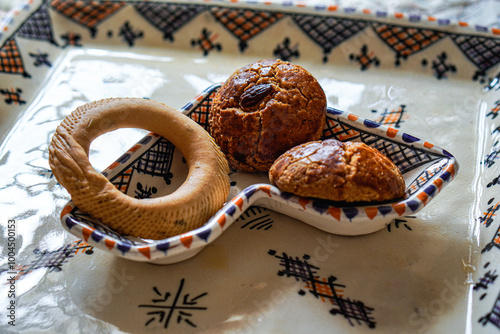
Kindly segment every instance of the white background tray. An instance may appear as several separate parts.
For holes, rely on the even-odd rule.
[[[271,332],[370,332],[391,333],[494,332],[499,330],[499,261],[498,178],[500,169],[498,161],[498,88],[484,89],[500,73],[499,62],[494,53],[499,46],[498,28],[433,17],[358,7],[305,7],[292,3],[273,4],[239,3],[230,5],[264,12],[277,19],[247,40],[216,19],[220,2],[200,2],[191,9],[200,11],[180,26],[168,36],[139,12],[140,2],[131,3],[89,22],[57,10],[56,3],[34,1],[8,17],[0,38],[0,53],[9,50],[6,41],[14,41],[23,63],[14,71],[4,67],[0,73],[0,129],[3,142],[0,151],[0,208],[4,238],[9,242],[9,231],[15,234],[15,254],[12,269],[9,264],[9,247],[2,243],[1,280],[15,276],[14,284],[3,285],[0,290],[1,331],[66,332]],[[418,214],[395,220],[380,232],[360,237],[342,237],[329,234],[267,209],[252,208],[219,238],[192,259],[174,265],[160,266],[123,260],[96,249],[64,231],[58,217],[69,197],[53,178],[47,164],[49,138],[63,117],[85,102],[112,96],[133,96],[154,99],[179,108],[212,83],[222,82],[233,70],[253,60],[280,56],[306,67],[319,81],[327,95],[329,105],[391,126],[427,140],[455,154],[461,169],[455,180]],[[91,161],[101,171],[145,134],[131,128],[100,137],[92,144]],[[404,33],[424,32],[440,38],[404,57],[383,33],[384,28],[402,29]],[[329,32],[355,25],[360,29],[338,38],[330,49],[306,22],[312,17],[319,26],[335,21]],[[14,300],[16,327],[9,325],[6,310]],[[212,49],[201,48],[197,42],[206,38],[214,44]],[[34,21],[48,30],[27,28]],[[363,54],[373,61],[363,67]],[[15,288],[15,298],[8,295],[11,288]],[[484,47],[472,50],[473,42]]]

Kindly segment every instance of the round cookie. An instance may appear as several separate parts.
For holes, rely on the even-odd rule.
[[[159,102],[135,98],[108,98],[80,106],[63,120],[52,137],[49,147],[49,164],[57,180],[69,192],[74,203],[82,210],[118,232],[142,238],[158,240],[185,233],[201,226],[209,220],[226,202],[230,187],[229,167],[223,153],[215,143],[212,137],[198,124],[180,112]],[[101,134],[125,127],[130,127],[146,129],[163,136],[182,152],[188,164],[188,176],[182,185],[172,193],[161,197],[140,199],[126,195],[116,188],[105,176],[94,169],[88,159],[90,143]]]
[[[287,151],[277,159],[270,169],[269,176],[271,183],[283,191],[288,192],[304,197],[311,197],[336,201],[356,202],[361,201],[384,201],[404,197],[405,183],[400,171],[390,159],[377,150],[359,142],[341,142],[335,139],[328,139],[321,141],[314,141],[297,146]]]
[[[230,167],[239,171],[249,172],[268,171],[274,160],[288,149],[304,142],[320,139],[326,120],[326,98],[323,90],[315,78],[303,68],[291,63],[279,60],[261,60],[243,67],[234,72],[221,87],[214,98],[210,111],[210,133],[227,157]]]

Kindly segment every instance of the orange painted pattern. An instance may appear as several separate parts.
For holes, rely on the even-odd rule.
[[[485,218],[483,220],[483,224],[487,224],[489,219],[495,217],[496,215],[496,213],[494,213],[498,210],[500,203],[500,202],[497,202],[490,211],[489,209],[488,212],[484,212],[483,214]]]
[[[369,219],[373,219],[377,215],[378,211],[377,207],[369,207],[365,209],[366,215],[367,215]]]
[[[421,50],[442,38],[445,33],[430,30],[388,25],[383,24],[376,28],[377,34],[390,46],[402,56],[407,56],[413,53]]]
[[[398,130],[393,128],[389,127],[386,132],[386,135],[391,138],[394,138],[398,132]]]
[[[341,216],[341,210],[338,208],[334,207],[330,207],[328,210],[328,212],[331,216],[337,220],[340,220]]]
[[[9,39],[0,50],[0,72],[20,74],[27,75],[24,68],[19,50],[15,40],[13,39]]]
[[[335,304],[336,298],[340,297],[341,299],[343,296],[343,290],[336,288],[332,288],[325,277],[322,278],[313,282],[307,281],[305,287],[305,288],[316,291],[319,297],[323,302],[330,301],[331,304]]]
[[[224,213],[222,213],[217,219],[217,221],[220,227],[223,228],[226,222],[226,218]]]
[[[392,112],[384,114],[375,121],[382,124],[396,124],[400,121],[401,113],[401,108],[397,109],[399,110],[392,110]]]
[[[185,236],[181,236],[180,240],[183,245],[187,248],[190,248],[191,245],[193,240],[193,236],[192,235],[189,235]]]
[[[246,10],[226,8],[213,8],[212,11],[213,15],[229,30],[242,41],[246,41],[267,28],[276,21],[284,17],[285,13],[272,13],[261,11]]]
[[[139,246],[138,251],[147,258],[149,259],[151,258],[150,251],[150,247],[148,246],[143,246],[145,247],[140,247]]]
[[[98,23],[114,13],[118,10],[125,6],[125,2],[107,2],[101,3],[93,1],[54,0],[50,2],[52,7],[67,17],[89,28],[94,28]]]

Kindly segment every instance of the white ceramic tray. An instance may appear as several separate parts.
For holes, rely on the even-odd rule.
[[[500,331],[499,260],[498,181],[500,41],[498,29],[422,15],[287,2],[120,2],[54,1],[32,1],[10,13],[2,26],[0,41],[0,136],[0,203],[4,239],[14,242],[14,249],[2,248],[1,279],[13,281],[1,288],[0,309],[8,311],[0,328],[2,332],[196,332],[276,332],[487,333]],[[111,96],[133,96],[158,100],[181,110],[204,126],[212,91],[238,67],[258,59],[277,57],[303,65],[317,78],[327,94],[331,119],[324,135],[371,142],[389,154],[405,172],[408,196],[402,206],[389,202],[377,207],[338,208],[327,203],[290,197],[264,184],[254,189],[251,185],[268,183],[267,176],[232,173],[231,199],[226,207],[200,230],[162,242],[135,240],[111,232],[68,204],[69,196],[53,177],[47,163],[49,138],[63,117],[83,103]],[[116,183],[124,180],[130,166],[129,193],[138,196],[159,195],[176,188],[185,172],[181,155],[163,139],[136,129],[123,129],[100,137],[91,145],[91,163]],[[325,217],[337,224],[355,223],[358,216],[368,217],[369,235],[343,236],[326,232],[317,217]],[[159,177],[146,174],[134,158],[157,151],[171,158]],[[14,303],[15,327],[8,323],[12,311],[6,308]],[[159,266],[143,262],[178,263]],[[314,211],[314,220],[302,215]]]

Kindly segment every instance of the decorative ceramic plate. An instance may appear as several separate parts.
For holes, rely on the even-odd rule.
[[[0,291],[1,332],[162,332],[352,333],[483,333],[500,332],[500,253],[499,188],[500,31],[493,27],[427,15],[295,2],[225,1],[52,1],[29,1],[8,15],[0,28],[0,207],[3,237],[0,276],[5,283]],[[202,228],[181,236],[160,241],[132,239],[109,230],[71,205],[68,193],[56,182],[48,166],[48,142],[60,121],[80,104],[107,97],[132,96],[160,101],[178,109],[206,127],[206,115],[214,90],[237,68],[261,58],[280,58],[302,65],[317,78],[327,95],[329,110],[324,136],[365,142],[390,156],[403,172],[407,184],[406,197],[399,202],[346,206],[295,197],[271,187],[265,174],[231,173],[232,186],[227,205]],[[180,152],[162,138],[137,129],[121,129],[98,138],[91,144],[90,161],[120,189],[136,197],[160,196],[176,189],[187,172]],[[172,264],[158,266],[147,262]]]
[[[405,177],[405,182],[408,186],[404,199],[379,203],[338,203],[315,199],[298,197],[265,183],[267,175],[263,173],[256,174],[231,172],[232,190],[227,204],[202,227],[178,236],[158,241],[133,238],[120,234],[81,211],[71,201],[62,211],[61,218],[64,228],[94,246],[128,259],[158,263],[171,263],[189,258],[213,241],[251,206],[258,205],[293,217],[327,232],[343,235],[361,235],[375,232],[383,228],[394,219],[420,211],[443,187],[453,179],[459,167],[452,155],[428,142],[352,114],[329,108],[327,112],[327,122],[322,139],[333,138],[344,141],[361,141],[381,151],[393,161]],[[103,172],[116,187],[130,196],[141,199],[163,196],[173,192],[187,177],[187,165],[181,153],[167,140],[151,132],[121,156]],[[213,85],[183,108],[184,113],[208,130],[208,114],[214,94],[220,85]]]

